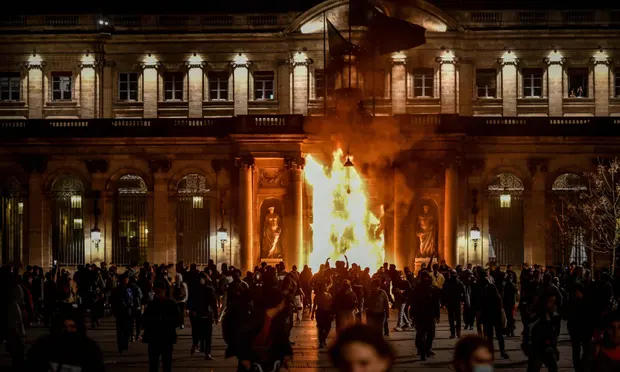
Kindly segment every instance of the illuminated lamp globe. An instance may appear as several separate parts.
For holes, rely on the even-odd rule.
[[[91,230],[91,240],[96,242],[100,241],[101,237],[101,233],[99,228],[97,227],[93,227]]]
[[[474,241],[476,241],[480,240],[481,236],[481,232],[479,227],[476,225],[474,225],[470,230],[470,239]]]
[[[221,225],[219,229],[217,231],[217,237],[222,243],[227,241],[228,239],[228,233],[226,228],[222,225]]]

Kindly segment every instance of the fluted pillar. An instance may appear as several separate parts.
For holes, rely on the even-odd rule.
[[[392,108],[392,114],[406,114],[407,89],[407,76],[406,65],[407,59],[405,55],[399,53],[392,56],[391,88]]]
[[[305,159],[301,158],[295,159],[287,159],[287,167],[291,173],[291,183],[293,198],[293,214],[292,218],[293,224],[293,244],[287,253],[288,257],[288,263],[287,267],[292,267],[292,265],[297,265],[299,271],[307,258],[304,256],[303,237],[303,170],[305,162]]]
[[[27,96],[28,110],[28,119],[43,119],[44,89],[43,69],[44,63],[41,59],[41,57],[35,54],[36,55],[31,56],[26,66],[28,70]]]
[[[518,60],[512,51],[507,51],[502,58],[498,61],[502,67],[502,94],[503,116],[513,117],[517,116],[517,91],[518,87],[517,70]]]
[[[194,54],[186,64],[188,71],[188,118],[203,118],[203,81],[204,75],[203,70],[204,62],[200,56]]]
[[[160,65],[154,57],[151,56],[142,63],[143,71],[143,118],[157,118],[158,114],[158,72],[157,70]]]
[[[553,51],[545,61],[548,65],[547,73],[548,81],[548,95],[549,99],[548,104],[549,116],[562,116],[563,112],[563,64],[565,60],[559,52]]]
[[[451,164],[446,167],[445,174],[445,198],[444,221],[444,258],[449,266],[456,267],[457,228],[458,214],[458,172],[455,164]]]
[[[96,118],[96,105],[98,94],[97,89],[95,68],[97,63],[93,56],[87,55],[84,56],[80,65],[80,96],[81,118],[86,119]]]
[[[594,82],[595,116],[609,116],[609,106],[610,90],[609,88],[610,70],[609,66],[611,62],[607,54],[600,50],[592,59],[594,66]]]
[[[250,157],[237,159],[237,164],[239,168],[239,221],[240,231],[239,235],[240,245],[240,254],[242,270],[253,270],[255,262],[253,250],[253,175],[254,159]]]
[[[298,52],[291,60],[293,83],[292,90],[293,88],[293,94],[291,98],[292,104],[292,113],[307,116],[308,112],[309,86],[309,65],[311,64],[312,60],[307,57],[304,52]]]
[[[249,67],[251,64],[243,54],[238,54],[231,64],[233,69],[233,89],[234,111],[235,115],[248,115],[249,85]]]
[[[172,256],[168,251],[172,237],[169,236],[169,224],[175,222],[169,220],[169,211],[168,182],[167,173],[171,167],[171,162],[168,160],[151,160],[149,164],[154,177],[153,194],[153,221],[152,232],[149,226],[149,237],[153,236],[154,244],[154,248],[152,253],[147,254],[147,258],[150,262],[165,263],[171,262]]]
[[[458,86],[456,66],[457,59],[451,51],[444,51],[441,56],[437,58],[437,61],[440,65],[440,88],[441,110],[441,114],[454,114],[458,113],[458,101],[457,96],[458,90]]]
[[[49,229],[50,225],[44,224],[44,212],[46,208],[45,197],[42,176],[47,167],[47,158],[34,155],[28,155],[20,159],[21,167],[29,174],[28,187],[28,199],[26,204],[28,208],[26,215],[28,219],[27,225],[28,229],[27,233],[28,237],[26,240],[28,244],[29,259],[28,264],[42,267],[46,267],[50,257],[49,245],[45,239],[50,234],[44,234],[44,228]]]

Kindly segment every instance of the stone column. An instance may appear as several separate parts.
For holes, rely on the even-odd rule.
[[[448,52],[444,52],[442,56],[437,59],[440,65],[440,88],[441,110],[441,114],[454,114],[458,113],[457,86],[456,59],[452,53]]]
[[[204,62],[194,55],[195,56],[186,63],[188,70],[188,118],[203,118],[203,81],[204,75],[203,70]]]
[[[232,62],[233,72],[233,83],[234,111],[234,115],[248,115],[249,85],[249,66],[252,64],[245,58],[236,58],[236,60]]]
[[[90,239],[86,242],[90,247],[92,261],[104,261],[108,262],[106,256],[106,243],[108,238],[107,234],[109,229],[110,239],[112,239],[111,230],[111,223],[106,230],[105,222],[106,202],[105,192],[106,186],[106,179],[105,174],[108,170],[108,161],[104,159],[93,159],[85,161],[86,167],[91,175],[92,182],[93,198],[88,200],[93,202],[92,217],[92,224],[86,226],[86,230],[90,235],[90,229],[95,227],[95,208],[99,210],[96,223],[97,228],[99,228],[101,233],[101,238],[97,248],[96,244]],[[98,199],[95,206],[95,198],[99,198]]]
[[[446,167],[445,174],[445,198],[444,221],[444,258],[449,266],[456,267],[457,228],[458,226],[458,174],[456,164],[450,164]]]
[[[35,60],[34,55],[27,64],[28,72],[28,81],[27,85],[28,89],[27,101],[28,107],[28,119],[43,119],[44,90],[43,68],[44,64],[39,58]]]
[[[459,93],[459,111],[460,115],[465,116],[472,116],[473,114],[472,102],[473,94],[473,67],[471,62],[467,63],[461,60],[459,63],[459,82],[460,86]]]
[[[240,172],[239,179],[239,226],[240,254],[242,269],[247,270],[253,270],[255,259],[253,251],[253,175],[254,159],[250,157],[237,159],[237,164]]]
[[[103,64],[103,66],[101,69],[102,73],[101,82],[103,86],[102,99],[102,118],[113,118],[113,106],[114,94],[113,85],[114,77],[113,75],[115,71],[113,67],[115,66],[114,62],[108,61]]]
[[[159,63],[154,62],[142,63],[143,71],[143,118],[157,118],[158,114],[158,71]]]
[[[28,241],[29,260],[28,264],[44,267],[49,260],[49,245],[44,243],[44,236],[50,236],[43,232],[44,227],[49,229],[50,226],[44,224],[43,213],[44,207],[46,207],[43,181],[42,176],[47,167],[47,158],[41,156],[29,155],[23,157],[20,161],[22,168],[29,174],[28,187],[28,201],[26,204],[28,208],[26,215],[28,219],[27,227]]]
[[[168,160],[151,160],[149,166],[154,175],[153,198],[153,221],[152,232],[149,226],[149,237],[153,237],[154,243],[154,249],[152,253],[148,255],[149,262],[168,263],[171,257],[168,251],[170,240],[168,224],[174,222],[169,220],[169,214],[168,182],[167,173],[171,167],[171,162]]]
[[[392,110],[392,114],[406,114],[407,89],[407,67],[406,63],[407,61],[406,56],[397,55],[392,57],[391,86]]]
[[[512,52],[507,51],[502,58],[498,61],[502,67],[502,92],[503,116],[513,117],[517,116],[517,97],[518,87],[517,70],[518,60]]]
[[[81,70],[80,75],[80,95],[81,119],[88,119],[95,118],[96,114],[96,102],[98,94],[96,87],[96,74],[95,69],[96,63],[95,59],[91,57],[92,58],[85,58],[80,65]]]
[[[547,77],[548,81],[548,106],[549,116],[554,117],[563,116],[563,68],[564,58],[557,53],[544,60],[548,63]]]
[[[550,262],[546,262],[546,244],[545,229],[546,221],[545,194],[545,174],[547,170],[547,160],[543,159],[529,159],[528,165],[532,179],[532,188],[530,194],[526,193],[524,203],[524,261],[533,264],[550,264]]]
[[[609,103],[610,93],[609,86],[610,72],[609,65],[611,62],[607,56],[604,53],[600,52],[592,59],[594,66],[594,88],[595,110],[595,116],[609,116]]]
[[[311,62],[304,53],[300,52],[295,55],[291,61],[293,82],[292,109],[292,114],[300,114],[306,116],[308,115],[309,84],[309,66]]]
[[[305,162],[305,159],[300,157],[296,159],[287,159],[287,167],[291,173],[291,183],[293,198],[293,214],[292,218],[293,224],[292,229],[292,233],[294,245],[287,253],[288,261],[287,267],[292,267],[292,265],[296,265],[300,271],[306,259],[304,256],[303,235],[303,170]]]

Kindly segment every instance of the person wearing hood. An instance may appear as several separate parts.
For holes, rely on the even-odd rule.
[[[171,296],[176,302],[179,309],[181,316],[181,321],[180,328],[184,330],[184,317],[188,296],[188,288],[187,284],[183,281],[183,277],[181,273],[176,273],[175,277],[175,281],[171,288]]]
[[[57,314],[52,320],[51,333],[38,339],[30,349],[27,355],[24,371],[33,372],[66,371],[77,371],[104,372],[104,365],[103,354],[98,344],[86,335],[86,328],[82,316],[78,311],[70,309]]]

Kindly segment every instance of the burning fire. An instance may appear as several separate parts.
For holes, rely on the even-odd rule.
[[[305,178],[307,183],[311,186],[313,191],[312,206],[313,215],[312,234],[312,252],[309,259],[309,266],[316,270],[329,257],[332,264],[338,260],[344,260],[344,254],[348,257],[350,263],[358,263],[362,268],[368,267],[372,270],[377,269],[384,261],[384,241],[379,219],[369,210],[367,192],[364,183],[354,166],[345,167],[343,161],[343,151],[339,149],[333,153],[333,161],[330,169],[321,165],[310,155],[306,155]]]

